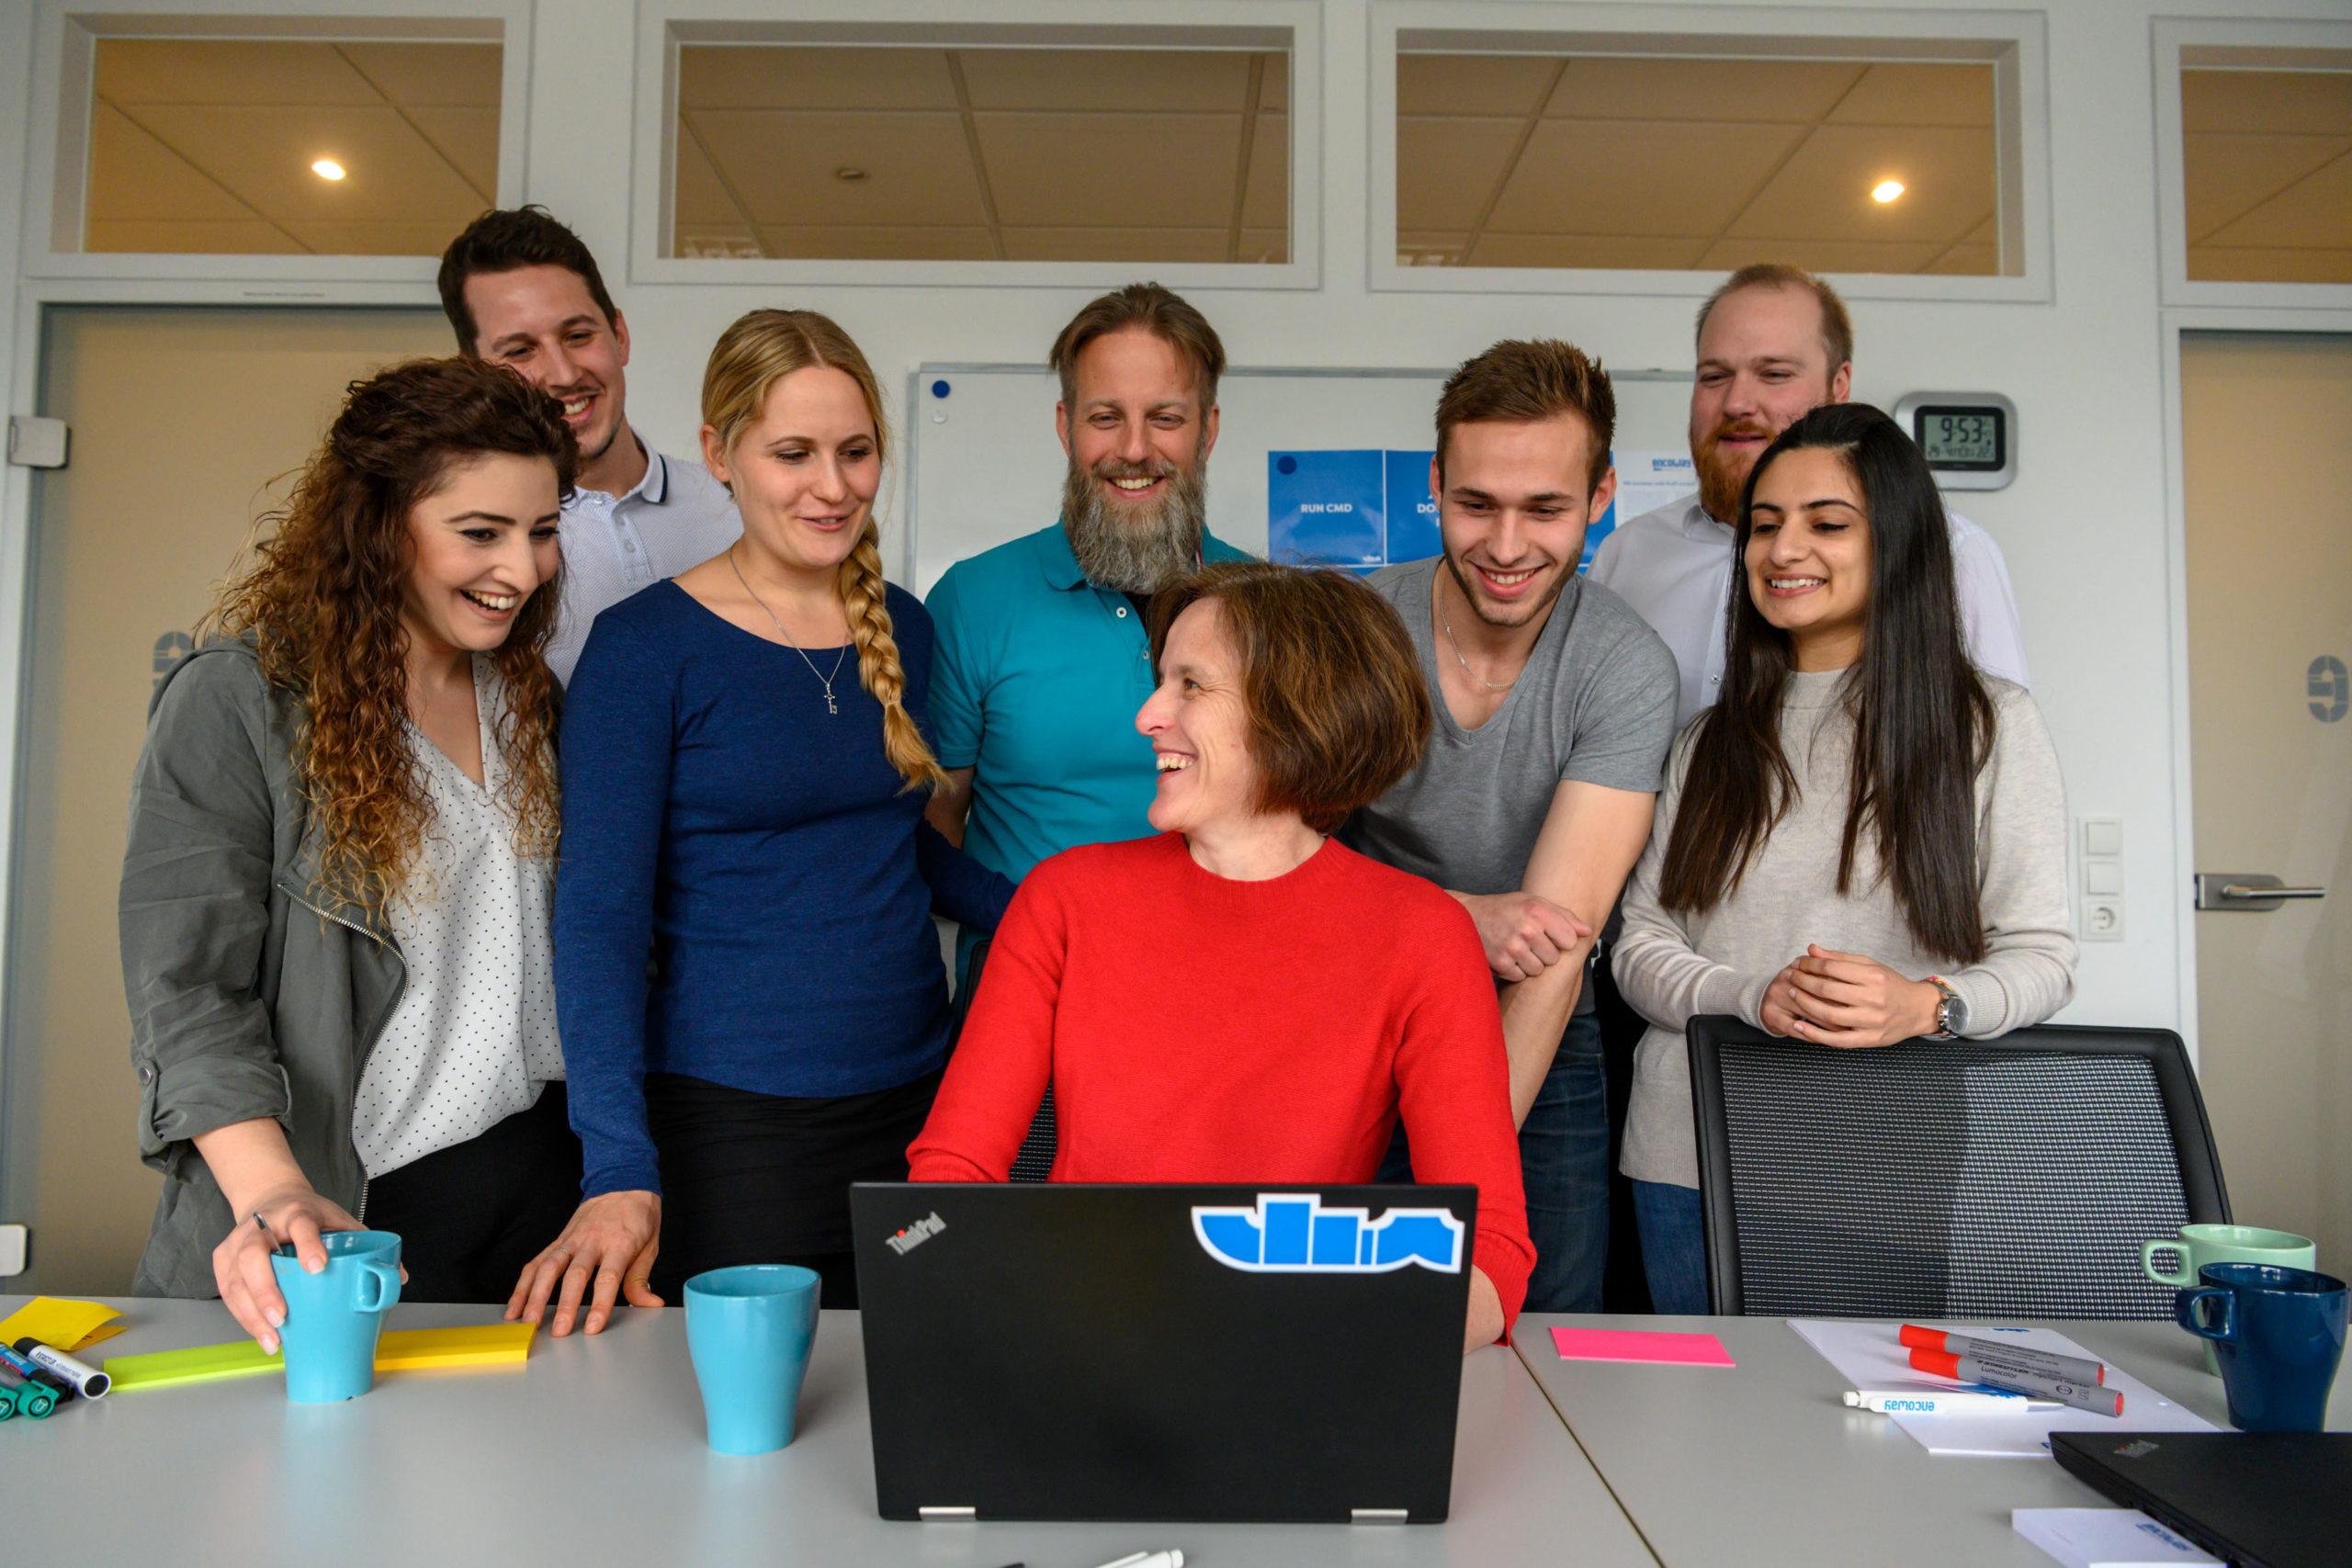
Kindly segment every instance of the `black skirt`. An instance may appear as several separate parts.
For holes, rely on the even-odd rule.
[[[671,1305],[684,1305],[684,1280],[707,1269],[747,1264],[797,1263],[820,1274],[822,1306],[854,1308],[856,1303],[847,1193],[854,1181],[904,1181],[908,1173],[906,1152],[928,1116],[942,1075],[935,1071],[907,1084],[865,1094],[835,1098],[776,1097],[672,1074],[649,1073],[644,1084],[650,1130],[655,1143],[662,1184],[662,1230],[651,1286]]]

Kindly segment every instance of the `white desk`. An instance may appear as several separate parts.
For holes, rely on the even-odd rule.
[[[0,1425],[0,1472],[11,1509],[0,1561],[40,1568],[152,1562],[183,1568],[285,1562],[313,1568],[394,1565],[676,1564],[918,1565],[922,1568],[1089,1568],[1138,1549],[1180,1547],[1198,1568],[1513,1564],[1542,1561],[1594,1568],[1656,1568],[1652,1558],[1517,1358],[1493,1347],[1465,1359],[1451,1521],[1437,1527],[954,1524],[888,1523],[876,1516],[861,1340],[854,1314],[823,1314],[794,1444],[777,1454],[731,1459],[707,1450],[679,1310],[621,1313],[602,1337],[537,1340],[525,1368],[388,1375],[364,1398],[332,1406],[291,1406],[275,1375],[120,1394]],[[90,1358],[231,1340],[237,1330],[219,1303],[108,1298],[132,1325]],[[397,1328],[489,1321],[496,1309],[403,1305],[389,1320]],[[0,1296],[0,1316],[25,1299]]]
[[[2050,1558],[2013,1532],[2011,1508],[2112,1506],[2051,1460],[1933,1456],[1883,1416],[1842,1406],[1843,1379],[1781,1319],[1526,1314],[1516,1331],[1519,1352],[1666,1568],[1903,1564],[1903,1568],[2050,1568]],[[2051,1325],[2225,1429],[2226,1399],[2219,1380],[2202,1371],[2200,1342],[2169,1323],[2060,1322]],[[1564,1360],[1556,1355],[1548,1329],[1559,1325],[1705,1331],[1717,1335],[1738,1365],[1728,1371]],[[2352,1377],[2339,1376],[2329,1408],[2330,1429],[2352,1429]]]

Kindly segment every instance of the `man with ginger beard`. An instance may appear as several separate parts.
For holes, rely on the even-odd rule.
[[[1589,573],[1634,607],[1676,656],[1680,676],[1678,728],[1719,696],[1734,570],[1734,525],[1747,478],[1765,446],[1796,419],[1818,405],[1849,400],[1853,331],[1845,304],[1828,285],[1800,268],[1769,262],[1740,268],[1710,297],[1698,314],[1696,374],[1690,405],[1690,443],[1701,490],[1621,525],[1601,543]],[[1983,672],[2026,685],[2029,679],[2015,600],[2000,549],[1981,526],[1948,511],[1959,602],[1970,655]]]
[[[1157,774],[1151,747],[1132,720],[1155,686],[1146,625],[1149,597],[1202,562],[1247,558],[1205,529],[1205,467],[1217,433],[1216,385],[1226,362],[1216,333],[1193,306],[1158,284],[1138,282],[1091,301],[1060,332],[1048,360],[1061,380],[1055,426],[1069,459],[1059,520],[1047,527],[957,563],[927,598],[936,637],[929,703],[935,750],[951,781],[929,806],[930,820],[984,865],[1017,881],[1042,859],[1078,845],[1146,837]],[[958,950],[959,974],[969,955],[968,935]]]

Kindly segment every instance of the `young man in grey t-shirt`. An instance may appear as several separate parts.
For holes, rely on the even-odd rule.
[[[1645,842],[1676,714],[1678,667],[1664,642],[1618,597],[1577,575],[1587,525],[1612,496],[1613,392],[1602,369],[1572,345],[1551,341],[1499,343],[1457,369],[1441,394],[1430,486],[1440,506],[1442,557],[1388,569],[1372,579],[1403,615],[1433,695],[1437,725],[1422,764],[1341,829],[1349,846],[1446,887],[1472,913],[1499,986],[1514,1118],[1519,1122],[1530,1226],[1539,1258],[1526,1301],[1529,1311],[1599,1311],[1608,1233],[1609,1131],[1600,1039],[1582,982],[1594,939]]]

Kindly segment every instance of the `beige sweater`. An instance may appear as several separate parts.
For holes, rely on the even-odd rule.
[[[1772,978],[1811,943],[1871,957],[1914,980],[1939,974],[1965,1001],[1968,1036],[1991,1036],[2043,1021],[2071,999],[2076,951],[2068,900],[2065,805],[2056,756],[2038,710],[2023,688],[1988,679],[1997,716],[1994,748],[1975,784],[1977,874],[1988,952],[1979,964],[1961,970],[1914,945],[1868,834],[1858,843],[1851,893],[1840,897],[1835,886],[1854,727],[1838,696],[1845,671],[1792,674],[1782,711],[1782,740],[1802,795],[1751,862],[1737,888],[1706,914],[1691,917],[1663,909],[1657,898],[1665,850],[1682,800],[1692,729],[1677,739],[1653,830],[1625,897],[1623,935],[1611,956],[1611,971],[1624,997],[1652,1024],[1638,1048],[1621,1168],[1632,1179],[1695,1188],[1699,1184],[1685,1026],[1693,1015],[1731,1014],[1760,1027],[1759,1003]]]

